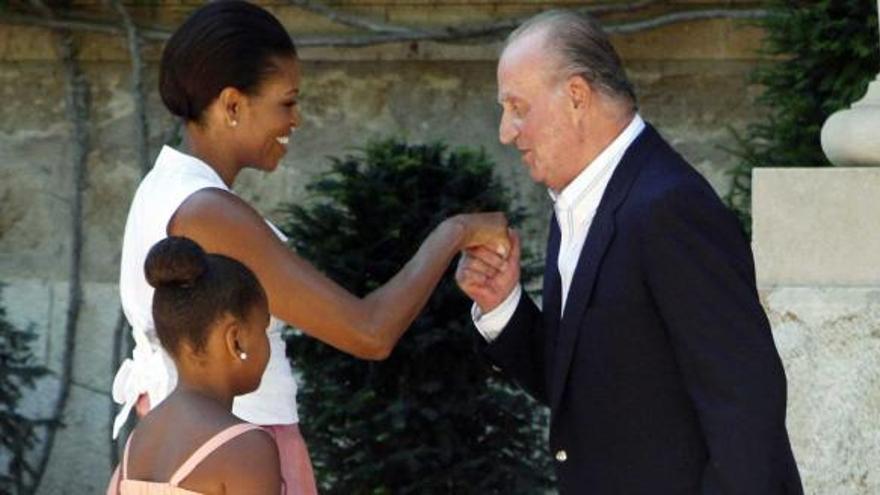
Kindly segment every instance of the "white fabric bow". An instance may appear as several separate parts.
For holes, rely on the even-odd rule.
[[[132,354],[132,358],[126,359],[121,365],[114,379],[112,389],[112,396],[114,401],[122,406],[114,421],[112,436],[115,440],[141,394],[148,394],[151,409],[155,407],[166,397],[176,381],[176,371],[173,364],[160,346],[153,347],[143,332],[135,331],[134,335],[136,344]]]

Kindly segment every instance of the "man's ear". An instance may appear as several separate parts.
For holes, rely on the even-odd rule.
[[[225,87],[220,93],[218,100],[224,119],[224,124],[230,127],[236,127],[241,117],[241,112],[245,98],[244,94],[236,88],[232,87]]]
[[[575,75],[570,77],[566,82],[566,92],[570,99],[571,104],[574,109],[582,109],[590,105],[593,94],[593,90],[589,83],[580,75]]]

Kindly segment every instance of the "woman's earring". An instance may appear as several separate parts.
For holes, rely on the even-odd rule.
[[[238,121],[237,120],[233,120],[230,122],[230,126],[234,128],[235,127],[237,127],[238,123]]]
[[[242,351],[243,352],[240,352],[239,356],[241,360],[247,360],[248,357],[246,352]]]

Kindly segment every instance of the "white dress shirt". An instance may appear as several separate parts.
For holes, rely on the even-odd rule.
[[[561,311],[564,311],[573,276],[589,229],[603,195],[613,173],[627,149],[645,128],[645,123],[637,113],[628,126],[567,186],[558,195],[551,190],[549,193],[554,202],[554,213],[559,226],[561,235],[558,259],[558,268],[561,279]],[[498,306],[484,315],[475,303],[472,308],[472,317],[477,328],[486,340],[490,342],[496,338],[508,323],[519,303],[522,293],[522,286],[518,284],[507,298]]]

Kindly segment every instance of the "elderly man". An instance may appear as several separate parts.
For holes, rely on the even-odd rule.
[[[460,288],[475,301],[473,316],[488,358],[551,409],[550,442],[561,494],[798,494],[803,492],[785,427],[786,380],[756,289],[751,251],[733,215],[724,207],[708,183],[636,113],[636,97],[612,45],[594,20],[570,12],[552,11],[529,20],[510,35],[497,67],[498,93],[503,112],[499,130],[501,142],[518,147],[532,179],[547,186],[555,205],[546,252],[542,310],[519,287],[519,240],[507,260],[482,248],[463,254],[456,275]]]

